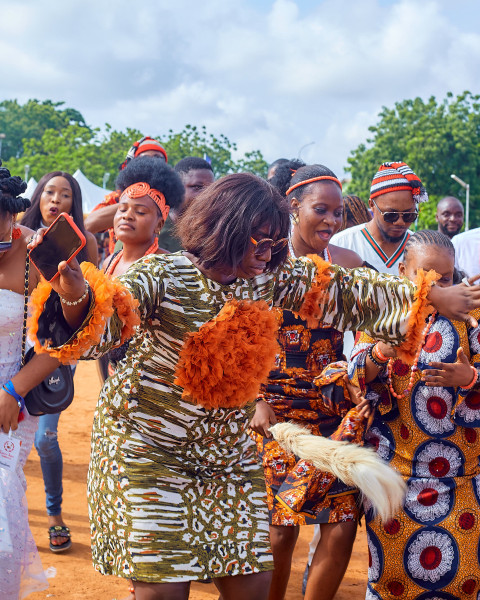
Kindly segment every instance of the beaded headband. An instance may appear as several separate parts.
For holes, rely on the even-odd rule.
[[[170,208],[166,203],[165,197],[163,193],[153,188],[151,188],[149,184],[145,182],[139,182],[131,185],[124,190],[120,198],[127,196],[131,199],[142,198],[140,197],[146,196],[150,197],[158,207],[161,212],[164,222],[167,218]]]
[[[295,189],[302,186],[318,181],[324,180],[328,180],[332,181],[336,183],[340,186],[340,189],[342,189],[342,185],[339,179],[335,177],[331,176],[320,176],[312,178],[297,183],[291,186],[286,192],[286,197]]]

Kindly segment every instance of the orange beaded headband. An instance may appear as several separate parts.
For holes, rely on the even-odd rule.
[[[131,185],[124,190],[120,198],[127,196],[131,199],[140,198],[144,196],[148,196],[153,200],[160,210],[164,221],[166,220],[169,213],[169,207],[166,203],[164,194],[153,188],[151,188],[149,184],[145,182],[139,182]]]
[[[299,182],[290,187],[286,192],[286,197],[295,189],[302,186],[318,181],[324,180],[328,180],[332,181],[336,183],[340,186],[340,189],[342,189],[342,185],[340,180],[335,177],[331,176],[319,176]]]

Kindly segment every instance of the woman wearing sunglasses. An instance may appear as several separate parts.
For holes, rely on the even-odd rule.
[[[49,326],[53,345],[46,350],[63,360],[98,357],[131,337],[130,345],[121,366],[102,388],[94,420],[88,481],[93,563],[99,572],[132,579],[137,600],[182,600],[189,597],[190,581],[213,578],[223,600],[266,600],[273,566],[270,546],[264,475],[247,432],[260,386],[273,366],[276,350],[276,321],[271,306],[289,309],[342,329],[352,327],[410,349],[418,333],[407,325],[410,313],[402,310],[391,316],[392,300],[406,307],[415,302],[416,287],[406,281],[381,279],[368,269],[358,273],[331,266],[320,258],[287,260],[290,219],[287,203],[270,184],[251,174],[231,174],[217,181],[194,199],[176,225],[185,252],[145,256],[118,278],[112,279],[90,266],[80,268],[76,260],[59,265],[60,276],[50,284],[41,284],[33,302],[32,330]],[[425,296],[456,319],[480,303],[478,287],[443,290],[424,283],[416,308],[427,311]],[[376,292],[376,302],[366,301],[368,290]],[[32,245],[42,243],[40,234]]]
[[[398,267],[403,255],[404,249],[410,235],[409,228],[416,220],[418,216],[418,204],[428,199],[426,192],[419,179],[406,163],[400,162],[386,162],[381,165],[372,182],[370,195],[369,206],[373,214],[373,218],[369,223],[356,226],[339,233],[332,238],[332,243],[355,251],[367,262],[373,266],[380,272],[398,275]]]
[[[277,600],[284,597],[289,579],[292,557],[299,531],[299,525],[320,525],[321,536],[310,567],[305,593],[305,599],[322,599],[333,598],[348,565],[356,531],[359,512],[356,492],[339,482],[331,490],[328,499],[315,499],[296,513],[283,505],[276,495],[288,485],[287,478],[297,466],[297,459],[282,449],[269,432],[269,427],[278,421],[293,421],[309,428],[314,435],[329,436],[338,428],[345,413],[351,407],[344,400],[344,388],[333,386],[323,393],[330,394],[331,403],[339,402],[337,414],[323,413],[322,391],[314,383],[328,364],[343,360],[343,334],[330,326],[309,327],[307,322],[288,310],[278,311],[280,353],[275,367],[257,402],[255,416],[250,426],[262,437],[256,438],[265,473],[270,520],[270,533],[275,566],[269,598]],[[342,188],[341,183],[333,172],[323,165],[308,165],[295,171],[287,190],[287,197],[292,213],[292,225],[289,242],[289,256],[293,258],[315,254],[329,262],[350,268],[362,266],[362,259],[354,252],[329,244],[331,238],[341,227],[344,222]]]

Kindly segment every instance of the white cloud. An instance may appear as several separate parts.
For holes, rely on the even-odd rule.
[[[3,0],[0,34],[2,97],[23,100],[31,97],[63,100],[81,111],[90,124],[97,126],[109,121],[116,128],[135,127],[153,136],[182,128],[187,123],[207,126],[212,133],[223,133],[238,144],[240,152],[260,148],[268,160],[296,155],[303,145],[316,141],[302,151],[303,160],[324,162],[340,174],[350,151],[364,140],[381,107],[418,95],[443,97],[448,90],[458,93],[468,88],[475,93],[480,65],[480,36],[475,27],[480,10],[475,0],[457,0],[454,13],[446,0],[365,0],[358,2],[331,0],[310,4],[295,0],[255,3],[221,0],[188,1],[144,0],[140,3],[76,0],[60,4],[51,1]]]

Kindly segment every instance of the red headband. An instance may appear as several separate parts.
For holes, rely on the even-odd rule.
[[[169,213],[169,207],[166,203],[164,194],[157,190],[150,187],[149,183],[143,182],[139,182],[131,185],[124,190],[121,196],[121,198],[125,195],[132,199],[140,198],[146,196],[150,197],[153,200],[160,210],[164,221],[166,220]]]
[[[290,187],[286,192],[286,197],[295,189],[301,186],[309,184],[318,181],[325,180],[329,180],[334,182],[338,184],[342,191],[342,185],[339,179],[335,177],[329,176],[319,176],[299,182]]]

